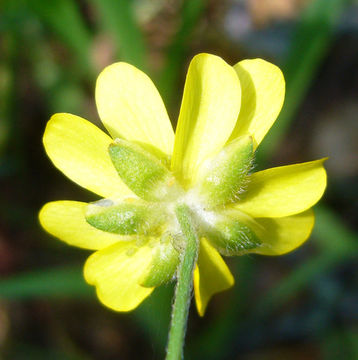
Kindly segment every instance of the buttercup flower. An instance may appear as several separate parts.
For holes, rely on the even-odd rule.
[[[100,117],[110,136],[79,116],[63,113],[54,115],[47,124],[43,140],[47,154],[56,166],[73,181],[98,195],[102,199],[90,204],[74,201],[57,201],[46,204],[40,212],[40,222],[48,232],[71,245],[97,251],[88,258],[84,268],[86,282],[96,286],[98,297],[104,305],[119,311],[129,311],[139,305],[156,287],[174,278],[185,241],[173,211],[177,204],[184,203],[190,208],[200,240],[200,248],[194,275],[195,300],[199,314],[203,315],[211,296],[234,285],[234,280],[221,255],[229,256],[250,253],[266,255],[279,255],[292,251],[309,237],[314,223],[314,216],[311,208],[321,197],[326,186],[326,175],[323,165],[324,159],[260,171],[252,173],[255,151],[277,117],[283,104],[285,88],[283,76],[279,68],[261,59],[244,60],[232,67],[215,55],[199,54],[190,62],[175,136],[161,97],[150,79],[142,72],[129,64],[121,62],[108,66],[99,76],[96,86],[96,101]]]

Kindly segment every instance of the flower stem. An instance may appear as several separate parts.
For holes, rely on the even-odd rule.
[[[193,273],[197,257],[199,241],[192,220],[191,212],[188,206],[184,204],[179,204],[176,209],[176,215],[186,242],[185,248],[182,254],[177,276],[177,282],[175,292],[175,298],[172,311],[172,315],[167,348],[167,353],[166,360],[178,360],[182,358],[187,319],[189,310],[193,280]]]

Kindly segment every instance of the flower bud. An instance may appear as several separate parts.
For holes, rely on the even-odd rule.
[[[244,136],[235,140],[229,144],[218,154],[213,158],[206,161],[201,168],[199,175],[199,181],[197,185],[196,190],[210,208],[220,205],[223,205],[236,200],[239,194],[244,191],[246,178],[252,165],[253,155],[253,142],[251,136]]]
[[[117,203],[107,199],[104,199],[87,205],[85,216],[86,220],[89,224],[98,229],[107,232],[123,235],[142,235],[153,229],[160,221],[158,217],[153,212],[153,210],[143,204],[127,202]]]
[[[116,139],[115,143],[109,145],[109,155],[119,175],[125,184],[137,195],[141,198],[148,201],[169,201],[181,190],[172,174],[169,171],[156,157],[138,145],[121,139]]]

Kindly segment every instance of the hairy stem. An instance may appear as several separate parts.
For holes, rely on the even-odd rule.
[[[175,291],[175,298],[172,311],[172,315],[167,348],[167,353],[166,360],[177,360],[182,359],[185,333],[191,297],[193,278],[193,274],[198,252],[198,245],[199,243],[195,228],[193,224],[191,212],[188,206],[184,204],[179,204],[176,209],[176,215],[186,242],[185,249],[181,255],[181,259],[178,271],[176,288]]]

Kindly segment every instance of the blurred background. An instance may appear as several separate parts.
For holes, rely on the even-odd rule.
[[[329,184],[324,198],[316,208],[316,225],[311,239],[297,251],[281,257],[246,256],[227,260],[236,280],[235,288],[214,297],[204,318],[199,318],[192,305],[187,333],[185,358],[198,360],[235,359],[253,360],[286,359],[358,359],[358,239],[357,235],[358,193],[358,5],[356,1],[335,0],[79,0],[3,0],[0,4],[0,338],[0,359],[163,359],[166,344],[173,285],[162,286],[135,311],[127,314],[113,312],[103,307],[96,299],[93,288],[86,285],[82,277],[82,264],[90,252],[70,247],[48,235],[40,228],[37,217],[40,207],[47,201],[62,199],[92,201],[96,197],[67,180],[46,157],[42,144],[42,136],[47,120],[55,112],[70,112],[88,119],[100,126],[94,100],[95,77],[104,66],[119,60],[130,62],[150,75],[163,96],[175,127],[187,66],[192,56],[200,52],[213,52],[233,64],[244,58],[261,57],[280,66],[285,74],[287,89],[285,104],[279,118],[257,154],[257,169],[312,160],[328,155]]]

